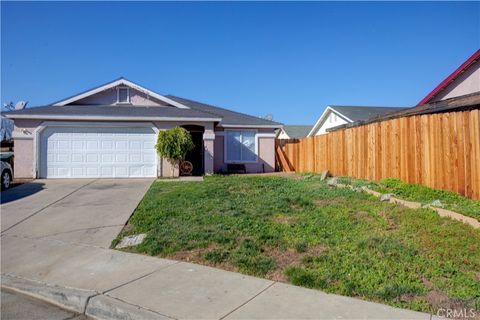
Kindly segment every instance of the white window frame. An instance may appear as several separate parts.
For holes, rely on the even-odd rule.
[[[128,104],[132,103],[130,101],[130,88],[128,87],[117,87],[117,104]],[[121,89],[126,89],[127,91],[127,101],[125,102],[120,102],[119,99],[119,94]]]
[[[258,151],[259,143],[258,134],[258,130],[252,129],[242,129],[238,128],[240,129],[226,129],[224,132],[224,163],[235,163],[239,164],[250,163],[258,163]],[[247,132],[247,131],[256,133],[255,134],[255,139],[254,137],[255,143],[255,160],[230,160],[227,158],[228,138],[227,132],[229,131],[234,132]]]

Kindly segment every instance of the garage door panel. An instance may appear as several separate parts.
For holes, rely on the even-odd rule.
[[[85,175],[84,168],[80,167],[72,167],[72,175],[79,177],[84,177]]]
[[[72,153],[71,157],[71,161],[74,162],[78,162],[83,163],[84,161],[84,155],[80,153]]]
[[[113,140],[103,140],[101,143],[102,149],[107,150],[113,150],[114,144]]]
[[[106,128],[52,127],[44,130],[41,136],[40,176],[48,178],[70,178],[117,177],[155,177],[157,157],[154,147],[156,134],[149,128],[128,128],[124,127],[114,128]]]

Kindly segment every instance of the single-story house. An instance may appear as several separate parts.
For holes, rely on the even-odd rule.
[[[363,121],[374,118],[405,109],[406,108],[394,107],[382,107],[360,106],[349,106],[329,105],[319,118],[308,134],[309,137],[328,133],[328,131],[326,130],[339,126],[358,121]]]
[[[61,100],[50,105],[8,112],[3,115],[14,120],[15,178],[106,178],[129,177],[166,177],[178,174],[165,159],[161,159],[154,148],[158,131],[180,126],[191,132],[195,147],[186,157],[193,165],[193,174],[200,175],[227,171],[230,164],[241,164],[246,172],[273,172],[275,165],[275,131],[283,126],[279,123],[230,110],[171,95],[162,95],[130,81],[122,78]]]
[[[312,125],[284,125],[283,128],[279,129],[277,133],[277,139],[300,139],[306,137],[312,128]]]

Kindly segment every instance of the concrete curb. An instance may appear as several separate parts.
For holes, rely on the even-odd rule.
[[[97,294],[97,292],[93,291],[61,287],[55,285],[51,285],[32,280],[24,279],[6,275],[1,275],[1,287],[27,295],[50,303],[58,306],[64,309],[83,314],[85,311],[89,299]]]
[[[1,275],[1,288],[20,293],[65,309],[80,314],[84,314],[91,318],[101,320],[128,320],[150,320],[159,319],[164,320],[173,319],[152,311],[122,301],[111,297],[99,294],[94,291],[61,287],[27,279],[20,278],[8,275]]]
[[[120,319],[131,320],[140,320],[169,319],[173,319],[155,312],[136,306],[127,303],[117,299],[103,295],[92,297],[89,301],[85,313],[89,317],[100,320],[116,320]]]

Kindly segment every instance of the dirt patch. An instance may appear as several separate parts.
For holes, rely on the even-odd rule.
[[[474,307],[473,303],[470,304],[463,300],[449,298],[447,294],[439,290],[436,289],[431,291],[425,296],[425,300],[429,302],[432,306],[434,310],[441,309],[439,308],[454,310],[458,312],[452,314],[465,315],[465,310],[469,310]],[[480,314],[477,314],[477,316],[470,319],[479,319]],[[464,319],[462,316],[454,318],[457,319]]]
[[[303,255],[292,249],[282,250],[277,248],[267,250],[269,256],[275,260],[277,264],[277,268],[267,273],[266,277],[271,280],[276,281],[283,282],[287,282],[287,278],[284,274],[284,269],[289,266],[298,265],[300,264],[302,255]]]
[[[292,249],[283,250],[276,248],[275,249],[267,250],[269,256],[275,259],[276,263],[277,261],[277,266],[282,269],[286,267],[294,264],[300,262],[301,254],[300,254],[296,251]]]
[[[195,248],[197,249],[187,250],[183,250],[177,251],[167,256],[170,258],[176,260],[184,261],[189,262],[201,262],[203,259],[204,261],[203,256],[209,250],[206,248]]]
[[[290,225],[296,222],[297,218],[292,216],[281,214],[274,217],[273,216],[273,221],[280,224],[285,224]]]
[[[327,249],[328,248],[322,245],[319,244],[308,248],[306,252],[302,255],[307,256],[315,256],[324,253]]]
[[[181,250],[174,253],[168,255],[168,258],[175,260],[189,262],[217,268],[229,271],[235,272],[239,272],[239,269],[227,262],[215,263],[205,259],[205,254],[219,249],[219,245],[213,244],[205,248],[198,248],[190,250]]]
[[[305,256],[315,256],[325,251],[327,248],[321,245],[317,245],[308,248],[306,252],[300,253],[293,249],[289,249],[283,250],[279,248],[271,248],[267,250],[269,256],[275,260],[277,264],[277,268],[267,273],[266,278],[275,281],[283,282],[287,282],[287,279],[284,273],[285,268],[292,266],[299,266]]]

